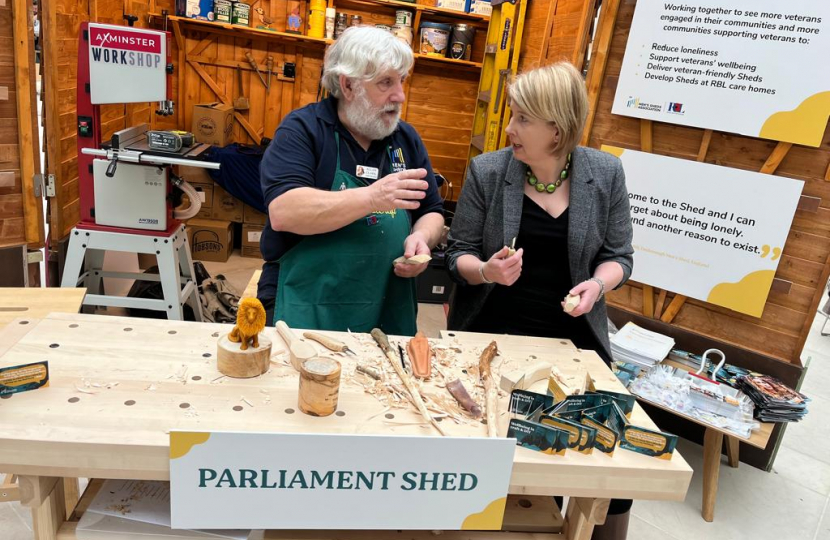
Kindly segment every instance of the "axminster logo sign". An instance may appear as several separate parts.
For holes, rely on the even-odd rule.
[[[160,36],[146,33],[126,30],[117,30],[106,28],[90,27],[90,42],[93,62],[99,62],[147,68],[158,68],[162,63],[162,45]]]

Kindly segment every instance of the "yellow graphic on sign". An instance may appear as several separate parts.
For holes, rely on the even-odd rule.
[[[820,146],[830,114],[830,91],[818,93],[806,99],[794,110],[778,112],[770,116],[762,126],[759,137],[769,139],[807,145],[815,147]]]
[[[763,270],[749,273],[737,283],[721,283],[712,288],[707,298],[708,302],[757,317],[761,317],[766,302],[766,298],[774,278],[775,270]]]
[[[601,148],[602,151],[609,153],[617,157],[621,157],[625,149],[619,147],[607,145],[602,145]]]
[[[209,439],[211,434],[207,432],[171,432],[170,437],[170,459],[176,459],[184,456],[189,453],[193,446],[205,443]]]
[[[502,497],[490,503],[482,512],[470,515],[462,522],[461,530],[500,530],[502,526],[503,518],[506,505],[506,497]]]

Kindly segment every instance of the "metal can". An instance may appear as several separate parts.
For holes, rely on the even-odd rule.
[[[356,14],[351,17],[349,26],[351,27],[354,26],[358,26],[362,25],[362,19],[361,15]]]
[[[338,38],[348,26],[348,22],[347,13],[337,13],[335,22],[334,39]]]
[[[239,2],[234,2],[232,9],[232,24],[244,26],[250,26],[250,4]]]
[[[214,0],[214,20],[218,22],[231,24],[232,6],[232,2],[229,0]]]
[[[453,27],[452,36],[450,41],[449,54],[450,58],[469,61],[471,58],[472,45],[474,38],[476,29],[470,25],[466,24],[458,24]]]
[[[408,10],[396,10],[396,26],[412,26],[412,12]]]
[[[413,31],[412,27],[408,26],[401,26],[395,25],[392,30],[393,35],[400,40],[407,44],[407,45],[411,46],[413,41]]]
[[[376,28],[382,29],[387,31],[392,32],[392,27],[387,25],[381,24],[376,24],[375,27]]]

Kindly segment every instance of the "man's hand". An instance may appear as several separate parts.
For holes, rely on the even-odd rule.
[[[578,284],[569,291],[569,295],[580,295],[580,303],[574,310],[568,313],[573,317],[577,317],[582,315],[591,311],[599,296],[600,292],[600,286],[596,281],[588,280]],[[564,310],[564,301],[562,305]]]
[[[418,255],[431,255],[431,251],[427,242],[422,233],[415,231],[404,240],[404,257],[409,258]],[[394,265],[394,272],[397,276],[405,278],[413,278],[425,271],[428,266],[429,262],[419,264],[411,264],[399,263]]]
[[[509,249],[506,245],[498,252],[493,255],[485,264],[483,270],[484,276],[489,280],[495,283],[506,286],[511,286],[517,281],[521,274],[523,249],[519,248],[514,255],[508,257]]]
[[[367,189],[370,197],[371,212],[386,212],[397,209],[414,210],[420,206],[419,200],[425,198],[429,183],[423,179],[428,172],[424,169],[410,169],[391,174],[371,184]]]

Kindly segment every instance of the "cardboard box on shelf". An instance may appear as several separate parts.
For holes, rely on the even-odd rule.
[[[233,107],[219,102],[199,104],[193,105],[192,126],[192,131],[197,142],[220,146],[226,146],[233,141],[234,111]]]
[[[186,226],[192,257],[196,260],[219,262],[227,262],[233,249],[233,224],[226,220],[211,220],[194,218],[187,221]]]
[[[209,184],[194,183],[190,185],[192,185],[196,190],[199,194],[202,209],[208,209],[208,210],[212,207],[214,194],[214,187],[213,183]]]
[[[470,8],[469,12],[475,14],[490,16],[492,15],[492,6],[490,0],[471,0]]]
[[[238,223],[243,223],[243,203],[225,190],[218,184],[214,184],[213,195],[213,202],[211,208],[211,219],[218,220],[225,220]]]
[[[213,180],[210,175],[207,168],[187,166],[182,165],[178,167],[178,175],[184,180],[191,184],[213,184]]]
[[[259,258],[263,258],[260,250],[260,240],[263,228],[263,225],[245,223],[242,227],[241,255],[244,257]]]
[[[248,224],[265,225],[267,222],[267,217],[264,213],[260,212],[251,206],[246,204],[245,203],[243,213],[243,223]]]

